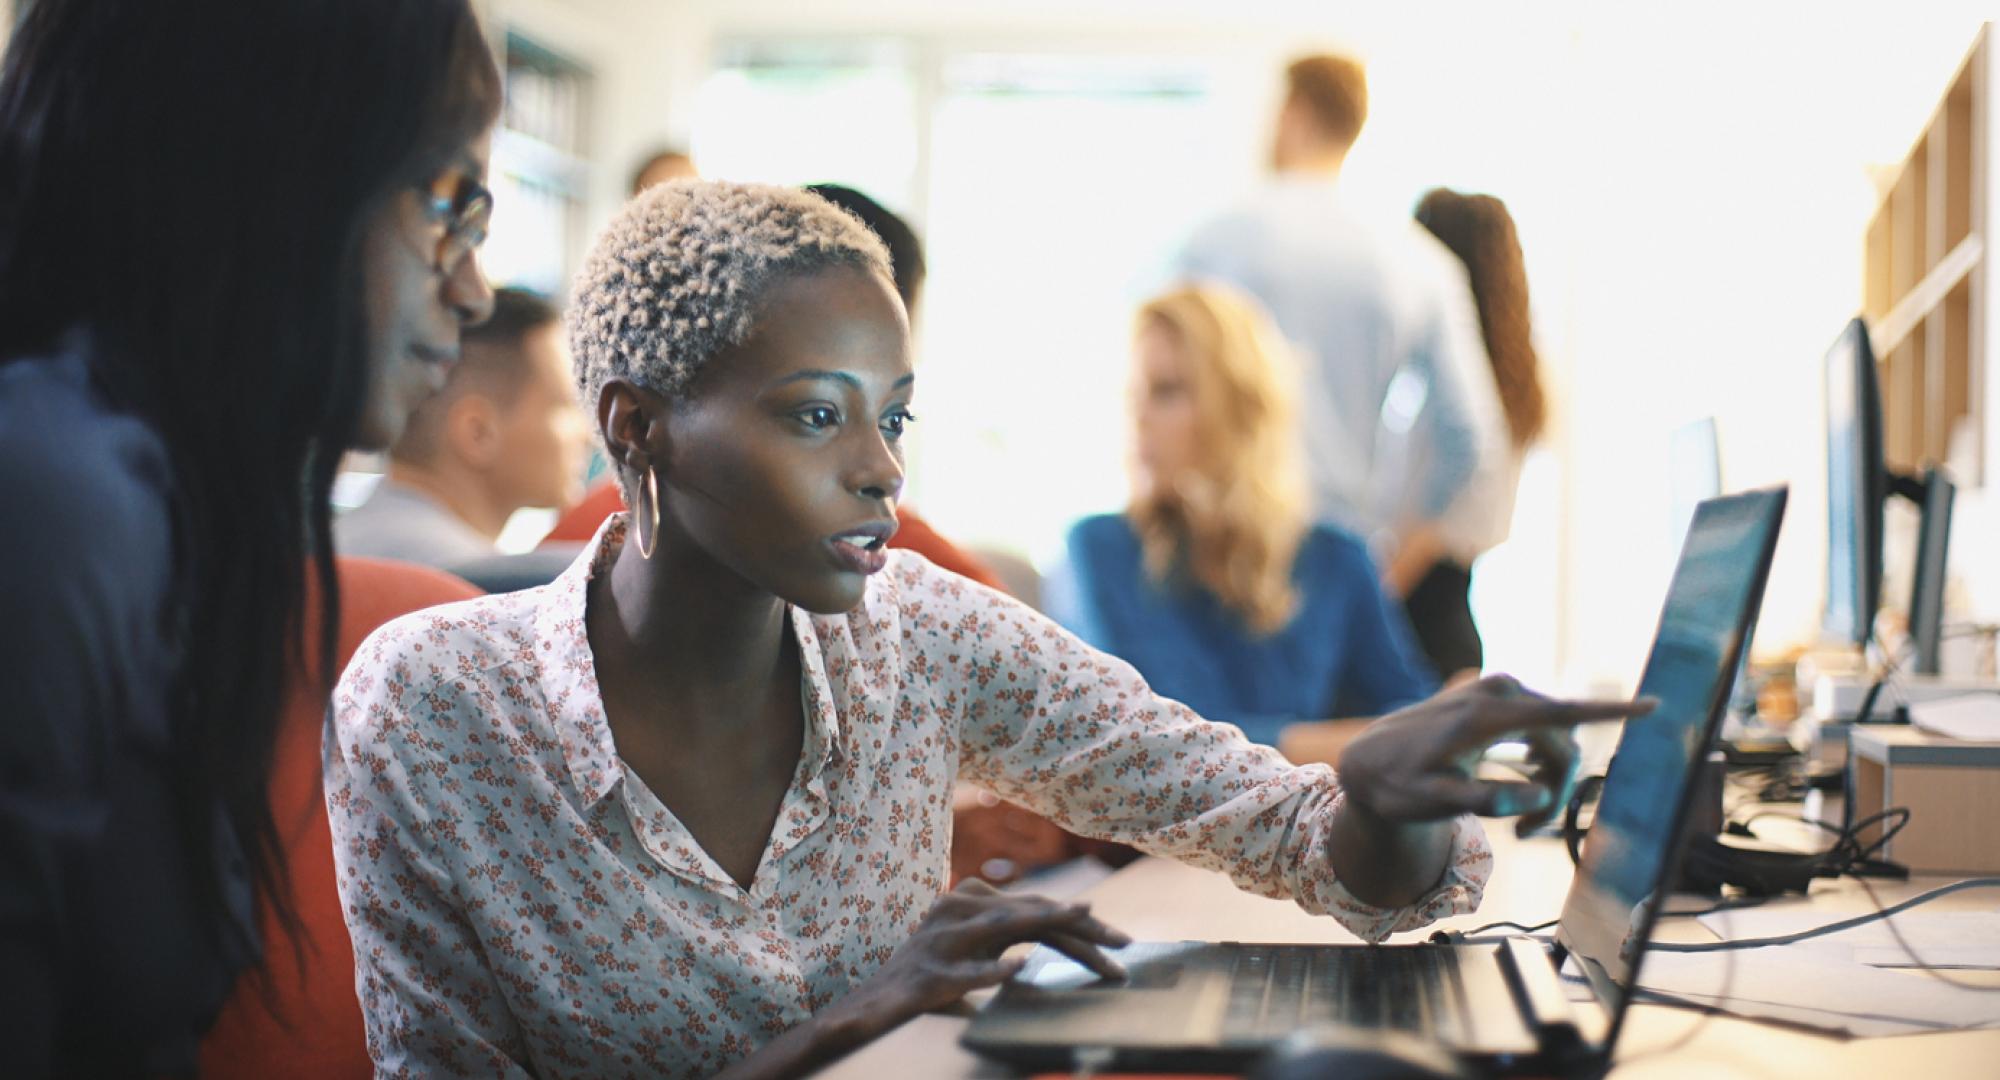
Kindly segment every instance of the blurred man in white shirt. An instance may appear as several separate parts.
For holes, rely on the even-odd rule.
[[[1196,229],[1173,267],[1181,278],[1221,280],[1260,299],[1301,357],[1304,427],[1315,513],[1366,538],[1384,569],[1384,584],[1400,598],[1416,583],[1436,556],[1427,544],[1405,551],[1405,541],[1435,535],[1435,524],[1481,474],[1484,461],[1506,453],[1506,434],[1463,267],[1437,240],[1407,218],[1368,221],[1343,204],[1336,181],[1368,114],[1366,78],[1358,61],[1322,54],[1290,64],[1273,150],[1274,177],[1247,201]]]
[[[498,289],[493,317],[464,334],[460,358],[442,390],[414,412],[402,436],[389,452],[389,470],[365,504],[335,520],[335,546],[341,555],[400,559],[462,572],[500,555],[495,543],[513,512],[525,507],[565,507],[580,498],[589,433],[586,419],[578,406],[559,311],[550,302],[524,290]],[[566,557],[549,565],[546,578],[559,571]]]

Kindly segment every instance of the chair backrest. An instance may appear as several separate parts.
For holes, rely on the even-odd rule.
[[[498,554],[450,566],[448,571],[488,594],[506,593],[549,584],[570,566],[581,549],[581,545],[550,543],[531,551],[513,554]]]
[[[201,1076],[226,1080],[279,1077],[289,1080],[356,1080],[373,1076],[355,986],[353,953],[338,900],[329,826],[323,802],[321,744],[327,698],[294,672],[273,756],[270,797],[290,876],[290,900],[300,926],[296,939],[267,911],[259,913],[264,945],[264,971],[243,974],[201,1046]],[[366,635],[392,618],[418,609],[479,596],[481,591],[461,579],[431,568],[386,560],[341,557],[337,562],[341,610],[334,662],[343,667]],[[309,635],[318,617],[318,596],[309,586],[305,616]]]
[[[542,541],[542,545],[584,543],[593,539],[598,529],[610,515],[626,509],[619,487],[613,479],[606,477],[590,488],[580,502],[562,513]]]

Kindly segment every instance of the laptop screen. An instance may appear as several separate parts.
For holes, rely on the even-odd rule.
[[[1654,712],[1626,722],[1557,930],[1558,941],[1575,956],[1616,1025],[1637,975],[1640,955],[1656,915],[1658,893],[1671,886],[1671,866],[1678,861],[1697,763],[1705,757],[1721,715],[1747,627],[1759,606],[1786,498],[1785,488],[1706,500],[1697,508],[1669,590],[1654,645],[1637,692],[1660,702]]]

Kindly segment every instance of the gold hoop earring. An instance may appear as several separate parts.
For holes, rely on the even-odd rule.
[[[634,509],[632,526],[640,556],[645,559],[650,559],[655,549],[660,520],[660,512],[655,469],[649,464],[646,469],[643,483],[638,492],[644,505]]]

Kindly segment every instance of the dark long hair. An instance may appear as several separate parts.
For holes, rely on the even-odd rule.
[[[340,456],[355,433],[371,383],[362,252],[368,224],[400,190],[431,175],[496,116],[500,89],[491,54],[465,0],[33,0],[16,31],[0,79],[0,362],[48,349],[73,328],[89,332],[96,372],[113,404],[145,420],[165,443],[173,473],[174,615],[182,652],[169,709],[177,732],[176,802],[206,908],[220,911],[213,806],[218,797],[236,829],[260,896],[290,925],[283,858],[268,806],[268,775],[287,676],[297,670],[321,692],[331,679],[338,613],[327,498]],[[308,563],[322,604],[315,634],[302,627]]]
[[[1531,335],[1529,295],[1524,259],[1513,221],[1502,200],[1486,194],[1466,195],[1442,187],[1425,193],[1418,206],[1416,219],[1460,258],[1466,266],[1498,392],[1514,446],[1524,448],[1537,438],[1545,426],[1547,405]]]

